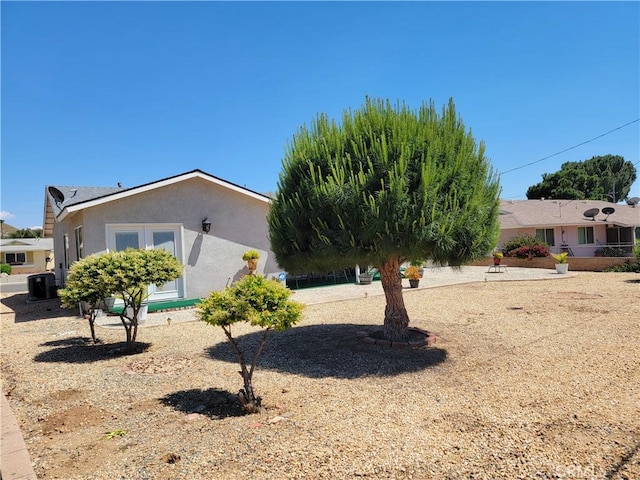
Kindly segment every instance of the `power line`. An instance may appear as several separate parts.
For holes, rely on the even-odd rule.
[[[639,118],[620,126],[613,129],[607,132],[597,136],[578,144],[548,156],[540,159],[506,171],[500,173],[500,176],[532,165],[543,161],[568,151],[591,142],[597,139],[605,136],[615,131],[619,130],[636,122],[640,121],[640,118]],[[640,162],[637,162],[636,165]]]

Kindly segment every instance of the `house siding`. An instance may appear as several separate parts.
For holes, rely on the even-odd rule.
[[[246,263],[240,258],[247,249],[257,249],[260,253],[258,272],[265,275],[279,271],[269,244],[266,216],[269,209],[269,203],[199,178],[192,178],[85,209],[83,215],[75,214],[66,218],[55,231],[56,245],[62,245],[62,235],[67,232],[71,243],[70,253],[74,256],[73,231],[78,225],[83,225],[84,247],[85,255],[105,251],[107,247],[106,226],[112,224],[177,224],[182,226],[182,261],[185,266],[185,297],[203,297],[213,290],[220,290],[246,273]],[[212,224],[211,231],[208,235],[202,232],[202,221],[206,216]],[[64,252],[56,253],[59,263],[64,260]]]

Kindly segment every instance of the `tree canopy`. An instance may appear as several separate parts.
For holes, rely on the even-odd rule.
[[[7,234],[6,235],[7,238],[38,238],[42,237],[42,228],[21,228],[23,229],[18,229],[14,231]]]
[[[629,161],[625,161],[623,157],[610,155],[595,156],[588,160],[577,162],[567,162],[562,164],[560,170],[554,173],[546,173],[542,175],[542,182],[532,186],[527,191],[527,199],[534,199],[546,198],[565,199],[609,200],[615,203],[628,197],[631,186],[637,177],[634,165]]]
[[[271,246],[279,264],[290,272],[329,271],[356,264],[376,266],[379,270],[387,299],[385,318],[385,337],[405,338],[408,320],[402,297],[402,288],[399,265],[410,260],[431,260],[439,264],[461,265],[485,255],[495,246],[498,234],[499,181],[484,153],[484,143],[477,143],[456,113],[453,100],[438,114],[433,102],[423,104],[415,112],[402,103],[392,105],[388,100],[368,99],[358,111],[344,111],[340,124],[323,114],[318,115],[309,129],[304,125],[296,133],[286,150],[276,196],[268,216]]]

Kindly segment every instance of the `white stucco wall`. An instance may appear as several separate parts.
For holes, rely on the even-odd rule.
[[[85,209],[81,215],[76,214],[65,219],[65,224],[55,229],[56,245],[62,245],[62,234],[68,230],[70,240],[73,244],[73,229],[82,221],[85,255],[106,250],[106,224],[160,224],[165,223],[182,225],[182,261],[185,266],[185,297],[205,297],[212,290],[219,290],[246,273],[246,263],[240,258],[247,249],[256,249],[261,253],[257,272],[266,275],[279,271],[269,244],[266,216],[269,209],[269,203],[199,178],[194,178]],[[206,216],[212,224],[211,231],[208,235],[202,232],[202,220]],[[56,251],[57,263],[63,261],[64,253]],[[75,250],[72,244],[71,249],[72,255]]]

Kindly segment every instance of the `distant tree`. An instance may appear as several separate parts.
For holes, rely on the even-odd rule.
[[[532,186],[527,190],[527,199],[553,198],[558,199],[575,199],[608,200],[614,203],[627,198],[632,184],[637,179],[635,166],[629,161],[625,161],[622,156],[607,155],[603,156],[595,156],[588,160],[580,162],[567,162],[561,165],[561,169],[554,173],[546,173],[542,175],[542,182]]]
[[[221,327],[227,337],[229,343],[240,364],[244,387],[239,394],[239,401],[248,413],[262,413],[261,398],[256,396],[252,382],[253,373],[270,331],[279,331],[289,328],[299,321],[302,305],[288,300],[290,291],[278,281],[266,279],[257,275],[247,275],[233,285],[221,291],[213,292],[198,305],[198,314],[200,319],[212,325]],[[238,322],[247,322],[254,326],[262,327],[263,331],[260,341],[249,364],[245,353],[237,339],[233,337],[231,327]]]
[[[9,238],[38,238],[42,237],[42,229],[40,228],[30,229],[32,228],[22,228],[24,229],[19,229],[6,235]]]
[[[273,201],[268,217],[271,246],[279,265],[291,273],[338,270],[351,265],[375,266],[379,270],[386,299],[383,336],[391,341],[407,339],[409,319],[403,299],[400,265],[406,261],[430,259],[438,264],[460,265],[484,256],[495,247],[498,235],[499,181],[484,153],[484,143],[478,144],[456,113],[453,100],[438,114],[432,102],[414,112],[402,103],[392,107],[389,101],[368,99],[359,110],[343,112],[341,125],[320,114],[310,128],[300,127],[286,151],[276,197]]]

